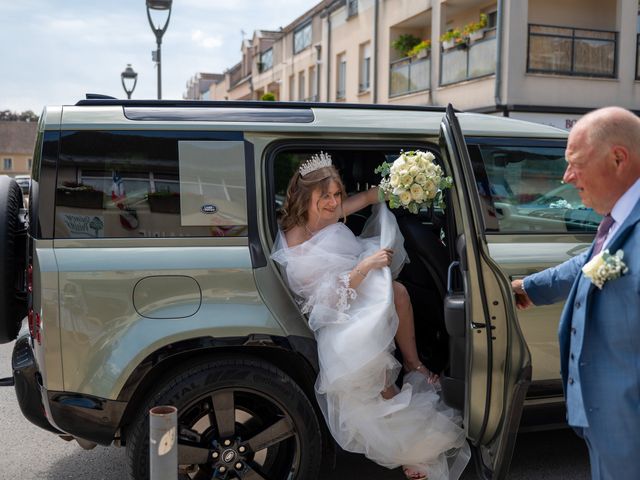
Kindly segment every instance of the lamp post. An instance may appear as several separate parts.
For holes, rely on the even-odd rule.
[[[131,99],[131,95],[136,87],[138,73],[133,70],[131,64],[127,64],[127,66],[121,74],[121,80],[124,91],[125,90],[128,99]],[[131,88],[128,88],[125,80],[130,84],[131,81],[133,81]]]
[[[146,0],[146,9],[149,23],[152,30],[156,37],[157,46],[157,50],[152,52],[152,60],[156,62],[157,66],[157,84],[158,82],[157,93],[158,99],[162,99],[161,88],[161,46],[162,38],[168,26],[171,14],[172,0]],[[151,16],[151,10],[160,11],[168,11],[166,21],[162,27],[156,27]]]

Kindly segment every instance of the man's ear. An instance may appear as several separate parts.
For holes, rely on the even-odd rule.
[[[620,145],[616,145],[612,147],[611,153],[613,157],[613,162],[614,160],[616,168],[624,168],[628,165],[629,161],[629,152],[627,148]]]

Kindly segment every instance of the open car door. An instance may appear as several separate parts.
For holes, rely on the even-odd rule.
[[[531,357],[518,322],[509,280],[491,258],[484,235],[480,201],[465,141],[453,108],[449,105],[441,124],[440,137],[441,151],[455,180],[450,203],[456,203],[456,260],[449,267],[448,292],[445,298],[445,321],[450,340],[450,365],[441,378],[444,401],[463,410],[467,436],[474,450],[477,471],[481,478],[502,479],[507,477],[526,392],[531,380]]]

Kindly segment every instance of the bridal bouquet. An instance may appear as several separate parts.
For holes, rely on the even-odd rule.
[[[438,207],[444,207],[443,190],[452,186],[452,177],[444,176],[442,168],[436,164],[434,155],[430,152],[416,151],[401,152],[399,157],[392,163],[384,162],[376,168],[374,172],[383,175],[379,187],[379,193],[381,200],[388,199],[390,208],[397,208],[402,207],[417,215],[420,208],[433,206]]]

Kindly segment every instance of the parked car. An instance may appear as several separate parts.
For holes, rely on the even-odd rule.
[[[411,261],[400,275],[413,300],[419,349],[430,368],[441,370],[442,398],[463,412],[464,425],[482,477],[506,478],[517,428],[563,423],[564,415],[556,334],[559,305],[516,313],[509,280],[558,263],[589,247],[593,230],[570,231],[562,222],[506,221],[490,184],[506,179],[522,201],[535,189],[556,188],[562,173],[567,132],[543,125],[441,108],[307,103],[133,101],[89,98],[71,106],[47,107],[40,120],[28,214],[23,211],[17,183],[7,177],[0,178],[1,234],[0,341],[15,341],[12,379],[23,414],[36,425],[88,447],[96,444],[126,446],[131,478],[148,478],[148,411],[152,405],[171,404],[177,406],[180,474],[217,479],[223,466],[229,478],[316,479],[321,465],[331,465],[335,448],[315,400],[313,385],[319,368],[313,334],[269,255],[277,230],[277,215],[290,177],[300,161],[321,149],[331,154],[349,192],[354,193],[380,182],[373,168],[405,149],[430,150],[455,184],[446,194],[446,209],[413,215],[395,211]],[[368,211],[349,217],[347,225],[358,234]]]
[[[503,224],[509,223],[533,226],[543,224],[554,224],[546,229],[565,230],[569,232],[582,231],[592,231],[597,228],[603,217],[592,209],[584,206],[576,188],[570,184],[564,184],[538,196],[534,201],[519,204],[506,201],[495,202]]]
[[[21,190],[24,195],[28,195],[29,191],[30,183],[31,179],[29,175],[16,175],[14,178]]]

